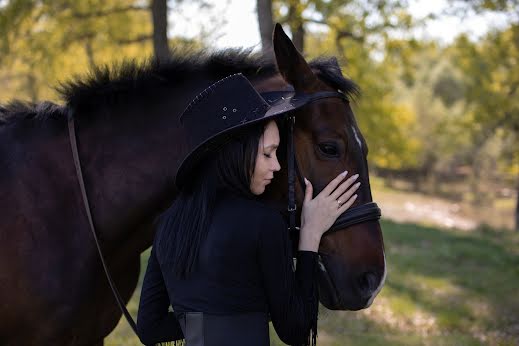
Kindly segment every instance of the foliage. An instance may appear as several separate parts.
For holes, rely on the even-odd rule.
[[[307,29],[311,26],[320,29],[311,34],[303,30],[305,46],[304,52],[310,57],[325,54],[339,56],[345,73],[361,86],[363,96],[355,106],[355,110],[360,127],[370,146],[370,158],[377,166],[395,168],[414,167],[419,164],[418,155],[421,145],[417,137],[409,136],[410,130],[414,127],[415,117],[405,103],[394,103],[395,91],[393,87],[398,76],[394,73],[395,69],[380,59],[391,42],[390,32],[409,28],[415,24],[406,9],[407,2],[395,0],[391,1],[350,1],[328,0],[289,0],[273,2],[275,20],[288,24],[297,42],[302,29]]]
[[[3,39],[1,47],[2,67],[0,75],[12,93],[1,97],[8,99],[14,96],[34,100],[47,98],[56,99],[50,88],[65,76],[83,72],[91,65],[107,63],[114,60],[114,56],[137,56],[150,51],[151,46],[147,39],[150,35],[151,25],[147,7],[137,6],[131,0],[115,0],[103,1],[99,0],[79,1],[62,0],[58,1],[42,0],[10,0],[4,8],[0,8],[0,35]]]
[[[412,130],[416,125],[416,118],[407,104],[395,101],[399,91],[393,86],[397,83],[398,75],[394,67],[385,60],[379,61],[373,57],[373,50],[361,42],[353,40],[346,40],[337,45],[333,33],[314,35],[308,37],[309,46],[307,54],[311,57],[323,54],[333,55],[339,58],[344,74],[355,81],[360,86],[362,94],[353,104],[359,126],[369,146],[369,159],[377,166],[397,169],[408,167],[416,167],[419,163],[419,155],[422,145],[417,137],[412,135]]]
[[[405,135],[413,137],[420,143],[420,150],[417,154],[417,166],[426,174],[431,174],[435,172],[452,172],[456,166],[463,164],[465,160],[458,155],[467,147],[471,145],[471,139],[464,134],[464,124],[462,119],[464,112],[464,102],[459,90],[460,80],[460,74],[446,56],[444,50],[434,42],[427,42],[415,43],[406,46],[402,41],[391,42],[389,51],[385,61],[387,65],[393,66],[395,72],[399,77],[394,84],[397,91],[394,102],[406,104],[415,121],[413,125]],[[455,92],[451,91],[454,86]],[[402,64],[403,59],[406,63]]]
[[[519,174],[519,34],[519,24],[513,24],[507,29],[490,33],[480,42],[472,42],[465,36],[459,37],[453,49],[453,59],[462,73],[465,92],[464,96],[468,105],[467,112],[471,118],[471,126],[466,129],[474,135],[476,145],[483,145],[487,139],[497,136],[505,143],[509,144],[503,148],[500,159],[508,161],[508,169],[512,173]]]
[[[449,11],[460,16],[467,16],[467,11],[471,11],[475,13],[481,13],[488,12],[501,13],[505,14],[513,20],[515,16],[515,21],[519,20],[517,9],[519,6],[519,0],[449,0],[450,8],[449,6]]]
[[[304,33],[312,25],[326,31],[331,31],[337,46],[344,40],[353,40],[374,46],[378,46],[388,38],[391,30],[407,29],[414,25],[413,19],[407,11],[407,0],[378,0],[374,1],[342,0],[273,0],[275,21],[287,24],[294,36],[299,28]]]
[[[109,64],[121,59],[145,59],[153,54],[152,40],[153,26],[151,19],[150,0],[141,1],[131,0],[10,0],[0,8],[0,81],[3,85],[0,103],[15,98],[32,100],[50,99],[56,101],[57,96],[52,87],[75,74],[83,74],[93,65]],[[186,47],[201,47],[203,43],[193,40],[175,38],[170,40],[170,45],[182,49]],[[201,0],[196,2],[200,6],[208,6]]]

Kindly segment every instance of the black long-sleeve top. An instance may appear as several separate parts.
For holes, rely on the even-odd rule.
[[[315,328],[318,302],[316,282],[317,276],[317,253],[310,251],[297,251],[297,271],[293,271],[293,258],[285,222],[279,212],[256,200],[227,193],[216,206],[207,237],[202,243],[197,264],[197,270],[186,279],[180,279],[171,274],[162,275],[173,272],[168,268],[161,268],[152,248],[141,292],[137,325],[141,340],[146,344],[151,344],[182,339],[182,332],[173,312],[167,312],[170,303],[176,313],[194,311],[223,315],[247,312],[268,312],[277,333],[281,340],[288,344],[299,345],[308,343],[310,330]]]

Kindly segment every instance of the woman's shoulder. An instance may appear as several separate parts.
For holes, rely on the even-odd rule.
[[[281,213],[273,206],[259,199],[255,198],[246,197],[234,194],[228,194],[221,201],[221,206],[225,211],[230,212],[236,215],[236,217],[246,218],[251,221],[263,223],[284,222]]]

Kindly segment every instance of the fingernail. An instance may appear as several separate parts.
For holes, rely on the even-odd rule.
[[[353,177],[355,181],[359,176],[359,174],[355,174]]]
[[[359,196],[356,194],[352,197],[355,199]]]
[[[347,170],[342,173],[341,174],[344,178],[347,174],[349,172]]]
[[[354,185],[357,187],[361,185],[361,182],[359,182]]]
[[[306,177],[304,177],[305,186],[306,185],[308,185],[308,181]]]

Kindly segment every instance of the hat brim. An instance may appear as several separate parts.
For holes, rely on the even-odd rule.
[[[284,117],[290,113],[316,100],[333,96],[325,93],[317,94],[307,94],[297,93],[293,91],[272,92],[262,93],[261,95],[270,106],[263,115],[249,121],[244,122],[228,128],[208,138],[203,142],[196,146],[185,158],[181,163],[177,171],[175,178],[175,185],[180,189],[185,183],[190,174],[196,167],[208,154],[216,151],[221,145],[227,141],[230,136],[240,130],[256,124]]]

